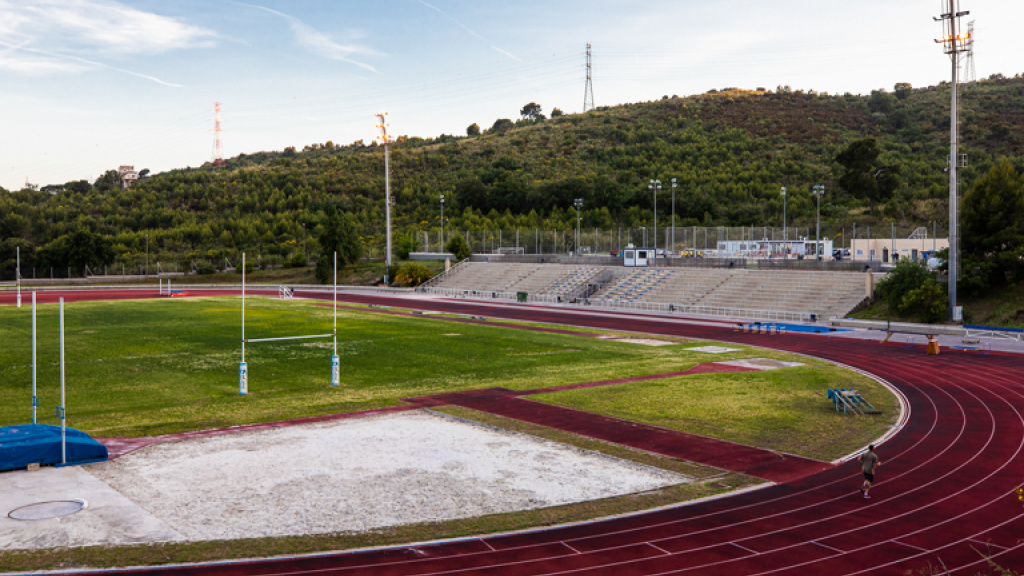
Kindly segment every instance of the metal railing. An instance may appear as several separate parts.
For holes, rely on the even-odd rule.
[[[425,289],[441,282],[450,275],[455,273],[463,265],[471,260],[468,258],[458,262],[447,270],[431,278],[419,286],[417,290],[421,288]]]

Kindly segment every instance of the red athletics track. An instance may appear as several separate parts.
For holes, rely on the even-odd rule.
[[[878,449],[882,463],[872,500],[863,500],[858,492],[859,467],[853,462],[785,484],[708,502],[568,527],[426,545],[293,558],[121,571],[133,574],[352,574],[398,575],[403,574],[594,574],[598,575],[737,574],[902,574],[910,570],[945,567],[949,574],[974,574],[987,568],[979,553],[986,553],[1003,566],[1018,570],[1024,567],[1024,512],[1014,492],[1024,475],[1024,358],[1009,354],[973,355],[960,353],[926,357],[922,348],[807,335],[767,336],[737,333],[726,327],[686,324],[673,320],[531,306],[497,305],[461,300],[436,300],[345,294],[339,300],[521,320],[699,338],[773,347],[837,361],[885,378],[906,396],[912,414],[903,430]]]

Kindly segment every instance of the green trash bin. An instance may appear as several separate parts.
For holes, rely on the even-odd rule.
[[[528,301],[528,292],[524,292],[520,291],[522,292],[517,292],[517,302],[521,302],[524,303]]]

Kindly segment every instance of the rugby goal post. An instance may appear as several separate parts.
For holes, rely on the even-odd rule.
[[[329,334],[305,335],[247,339],[245,333],[245,268],[246,254],[242,253],[241,326],[241,361],[239,365],[239,387],[240,395],[248,395],[248,377],[247,364],[245,360],[245,347],[247,343],[256,343],[261,342],[325,338],[333,338],[333,350],[331,366],[331,386],[340,386],[340,363],[337,351],[337,255],[335,251],[334,255],[333,294],[333,331]]]

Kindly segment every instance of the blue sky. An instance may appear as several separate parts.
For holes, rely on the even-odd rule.
[[[156,172],[209,162],[213,151],[213,101],[221,101],[224,156],[332,141],[341,145],[375,138],[375,112],[388,111],[392,133],[426,137],[462,133],[474,122],[486,129],[498,118],[516,118],[522,105],[535,100],[547,114],[555,106],[570,114],[582,111],[586,43],[593,44],[593,89],[597,106],[658,99],[663,95],[686,95],[729,86],[808,89],[832,93],[866,93],[904,81],[920,87],[949,79],[950,62],[933,41],[942,30],[931,18],[941,12],[940,0],[663,0],[638,1],[284,0],[0,0],[0,186],[9,189],[94,178],[124,163]],[[1019,0],[961,0],[975,22],[977,76],[1024,74],[1024,41],[1015,27],[1024,20],[1024,3]]]

